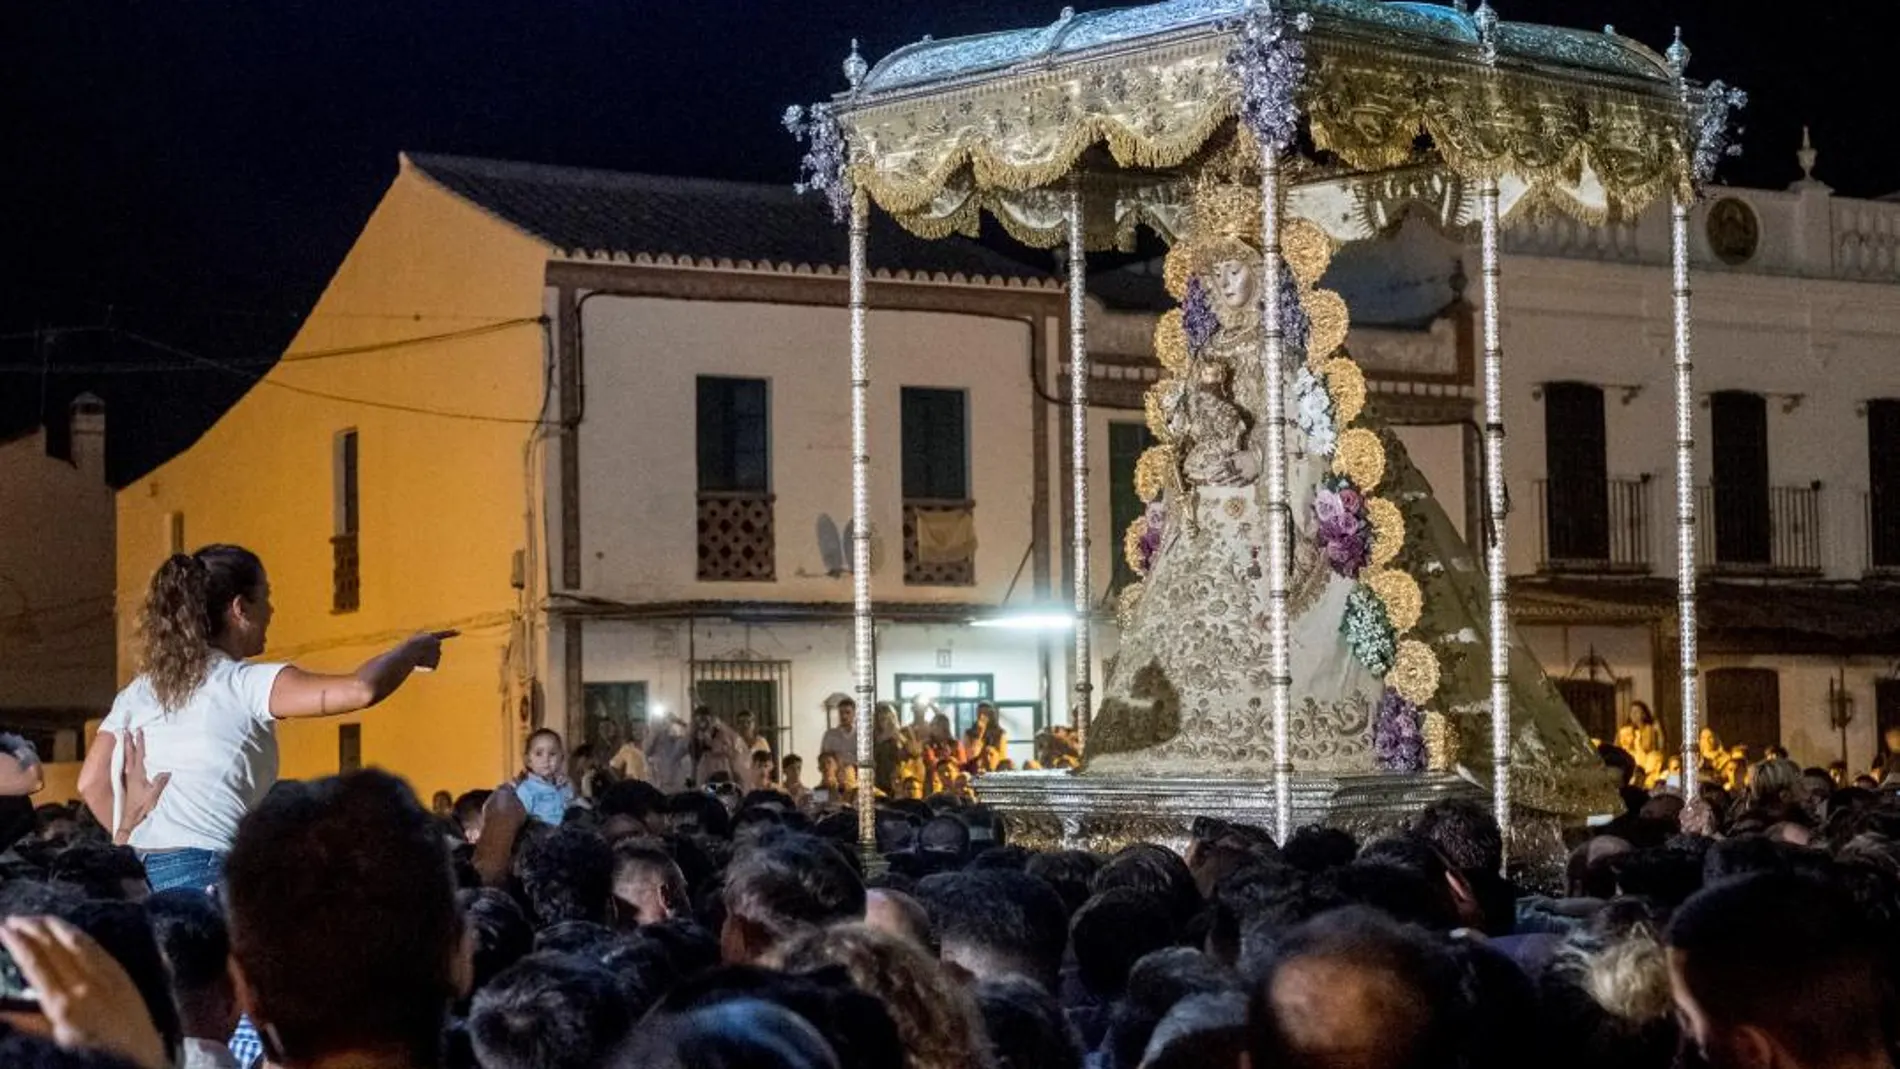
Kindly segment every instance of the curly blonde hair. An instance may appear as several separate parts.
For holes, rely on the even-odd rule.
[[[830,965],[842,966],[860,989],[882,1000],[890,1011],[906,1050],[905,1069],[992,1069],[994,1064],[974,997],[951,978],[942,965],[912,944],[858,922],[809,932],[789,945],[782,954],[782,967],[793,972],[811,971]]]
[[[205,678],[214,644],[229,627],[229,607],[234,600],[254,594],[263,582],[263,568],[258,556],[238,546],[215,545],[168,558],[155,572],[140,614],[139,627],[144,646],[142,671],[163,709],[173,712],[184,705]]]

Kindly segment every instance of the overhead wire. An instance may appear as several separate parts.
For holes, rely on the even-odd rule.
[[[545,425],[541,418],[512,417],[459,411],[352,396],[300,386],[246,370],[134,331],[119,329],[113,332],[129,340],[169,354],[261,384],[309,397],[372,408],[454,420],[526,426]],[[356,347],[347,352],[322,352],[323,357],[353,355],[376,350],[368,347]],[[508,321],[509,327],[527,324],[545,324],[540,317]],[[458,332],[453,335],[434,335],[424,340],[439,341],[472,333]],[[381,343],[381,348],[397,348],[415,342],[406,340],[402,342]],[[489,334],[501,328],[499,324],[477,330]]]

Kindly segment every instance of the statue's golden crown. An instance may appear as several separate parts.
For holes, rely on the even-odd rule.
[[[1238,241],[1257,248],[1260,242],[1262,220],[1260,193],[1256,186],[1205,177],[1194,182],[1188,240],[1195,244],[1209,244],[1221,241]]]
[[[1191,201],[1183,237],[1172,248],[1164,266],[1165,281],[1169,292],[1179,299],[1185,295],[1188,277],[1202,273],[1219,261],[1258,252],[1261,239],[1261,202],[1258,187],[1204,175],[1194,180],[1190,193]]]

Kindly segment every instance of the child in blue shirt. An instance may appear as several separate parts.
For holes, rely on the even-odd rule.
[[[567,808],[575,799],[575,792],[563,772],[565,757],[563,740],[556,731],[540,728],[527,739],[524,758],[526,769],[515,785],[516,794],[529,816],[558,827],[562,822]]]

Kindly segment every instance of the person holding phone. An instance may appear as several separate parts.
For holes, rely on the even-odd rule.
[[[365,662],[352,674],[319,674],[281,663],[249,663],[264,651],[273,610],[264,564],[250,551],[233,545],[214,545],[169,558],[154,575],[140,617],[144,649],[142,673],[119,694],[86,758],[79,780],[79,792],[100,823],[139,853],[154,891],[180,887],[205,890],[216,884],[241,819],[272,787],[278,776],[277,720],[341,715],[367,709],[391,697],[413,672],[434,670],[451,631],[420,634]]]

